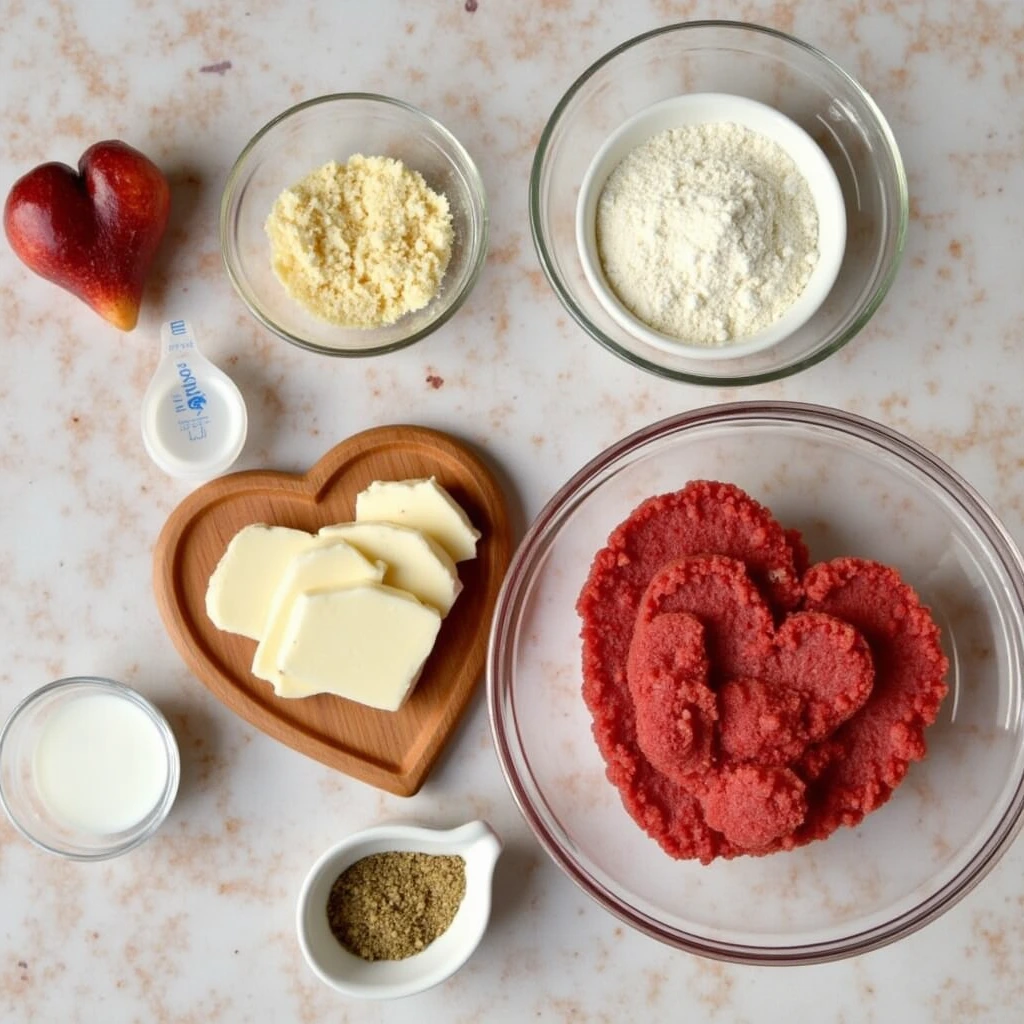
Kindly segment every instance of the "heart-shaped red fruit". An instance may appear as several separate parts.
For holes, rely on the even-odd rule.
[[[131,331],[137,323],[144,285],[168,222],[171,189],[161,170],[143,154],[119,140],[98,142],[83,153],[77,170],[56,161],[37,166],[14,183],[4,208],[4,229],[13,251],[34,272],[74,294],[120,330]]]

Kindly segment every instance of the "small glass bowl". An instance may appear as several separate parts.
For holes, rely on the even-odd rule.
[[[19,832],[41,849],[71,860],[96,861],[115,857],[138,847],[156,832],[167,817],[176,796],[180,773],[180,758],[177,744],[168,722],[157,708],[133,689],[109,679],[83,676],[60,679],[37,689],[15,707],[0,733],[0,803]],[[104,695],[128,702],[141,711],[152,726],[166,757],[165,783],[147,813],[129,827],[102,834],[71,824],[52,812],[40,792],[35,759],[39,742],[49,724],[75,701],[91,695]]]
[[[615,48],[584,72],[558,102],[541,136],[531,172],[529,203],[532,236],[545,274],[566,310],[599,343],[635,366],[667,378],[703,385],[748,385],[792,375],[824,359],[852,339],[876,311],[894,280],[903,252],[909,209],[906,177],[896,142],[882,113],[861,86],[829,58],[809,45],[772,29],[735,22],[705,21],[676,24],[641,35]],[[574,215],[578,194],[593,159],[608,137],[630,118],[660,101],[691,93],[726,93],[768,104],[804,129],[821,148],[836,174],[845,199],[846,250],[835,284],[815,314],[785,339],[767,349],[736,358],[699,359],[650,346],[611,316],[596,296],[585,275],[577,244]]]
[[[928,451],[886,427],[840,411],[796,403],[748,402],[697,410],[654,424],[605,451],[567,482],[540,513],[514,557],[494,614],[488,659],[488,700],[496,748],[507,782],[527,821],[551,857],[581,888],[624,922],[662,941],[697,954],[743,963],[787,965],[829,961],[866,952],[908,935],[947,911],[981,880],[1005,852],[1024,821],[1024,560],[1006,530],[971,487]],[[859,825],[790,852],[715,861],[708,866],[671,859],[629,816],[605,773],[581,691],[580,623],[574,607],[597,550],[642,500],[700,478],[732,481],[768,507],[782,525],[801,530],[814,561],[850,554],[893,565],[933,611],[949,662],[948,691],[937,720],[925,734],[928,756],[914,765],[891,799]]]
[[[445,323],[464,303],[477,280],[487,254],[488,212],[484,185],[473,160],[456,138],[439,122],[406,102],[374,94],[344,93],[315,98],[287,109],[259,130],[243,150],[229,174],[221,202],[220,231],[222,254],[230,280],[253,316],[281,338],[310,351],[336,356],[372,356],[394,351],[418,341]],[[356,154],[393,157],[423,175],[428,186],[447,197],[452,215],[454,235],[451,259],[438,293],[425,308],[407,314],[392,325],[365,329],[345,328],[317,318],[287,294],[271,267],[270,244],[263,226],[279,194],[331,159],[343,163]]]

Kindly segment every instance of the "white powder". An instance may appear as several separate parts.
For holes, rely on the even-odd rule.
[[[790,156],[772,140],[736,123],[714,123],[662,131],[628,154],[609,177],[599,199],[596,224],[598,252],[606,278],[622,303],[637,317],[656,330],[691,343],[715,345],[747,337],[775,322],[801,294],[818,260],[818,216],[809,186]]]

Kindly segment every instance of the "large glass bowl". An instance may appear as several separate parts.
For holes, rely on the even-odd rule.
[[[540,138],[531,173],[529,201],[531,228],[540,263],[558,297],[575,320],[599,343],[634,365],[664,377],[705,385],[745,385],[784,377],[811,366],[836,351],[857,334],[879,307],[895,276],[903,251],[909,210],[906,177],[896,142],[883,114],[861,86],[829,58],[809,45],[772,29],[734,22],[707,21],[677,24],[641,35],[617,47],[584,72],[558,102]],[[833,289],[813,317],[783,341],[767,350],[738,358],[711,360],[660,351],[634,336],[609,315],[587,282],[577,245],[574,218],[579,190],[591,161],[609,135],[626,120],[654,103],[686,93],[729,93],[760,101],[787,115],[811,135],[834,168],[844,196],[847,226],[846,253]]]
[[[487,257],[488,215],[484,185],[470,154],[446,128],[429,115],[399,100],[373,94],[347,93],[319,97],[289,108],[260,129],[242,151],[229,175],[221,202],[220,231],[222,254],[230,280],[253,316],[280,337],[305,349],[333,356],[372,356],[394,351],[420,340],[449,320],[467,299]],[[393,324],[369,329],[345,328],[315,317],[289,296],[272,270],[270,244],[263,226],[279,193],[332,159],[343,164],[353,155],[394,157],[423,176],[428,186],[448,197],[454,232],[451,258],[437,295],[422,309],[407,314]]]
[[[695,953],[745,963],[790,964],[826,961],[865,952],[911,933],[949,909],[986,875],[1020,829],[1024,810],[1024,707],[1021,672],[1024,655],[1024,561],[1010,537],[978,494],[933,455],[890,429],[846,413],[810,405],[758,402],[730,404],[678,415],[634,434],[594,459],[559,490],[533,523],[510,568],[495,612],[488,659],[488,699],[496,749],[512,794],[543,847],[580,887],[623,921],[656,938]],[[701,864],[671,859],[628,815],[605,773],[581,693],[580,625],[574,606],[595,554],[613,529],[647,496],[672,491],[697,478],[730,480],[767,505],[783,525],[802,530],[814,561],[845,554],[875,559],[895,566],[934,612],[950,662],[949,691],[936,722],[927,732],[928,757],[914,764],[890,801],[860,824],[791,852]]]

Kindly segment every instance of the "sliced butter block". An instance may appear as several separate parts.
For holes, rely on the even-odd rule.
[[[287,566],[295,556],[323,542],[314,535],[295,529],[254,523],[243,528],[233,537],[210,578],[206,594],[206,611],[212,622],[220,629],[258,640],[263,636],[273,595]]]
[[[436,542],[416,529],[390,523],[368,522],[354,522],[323,527],[318,535],[322,538],[341,539],[355,548],[368,559],[384,561],[387,567],[383,581],[387,586],[406,591],[423,602],[437,609],[443,616],[447,614],[461,590],[461,584],[454,562]]]
[[[473,526],[465,512],[434,478],[399,481],[374,482],[356,496],[356,521],[388,522],[415,528],[434,539],[457,562],[474,558],[476,554],[476,543],[482,534]]]
[[[382,582],[386,566],[381,562],[368,560],[354,548],[340,539],[320,538],[334,542],[306,550],[294,556],[284,571],[272,598],[264,634],[257,647],[252,666],[252,674],[273,684],[276,690],[280,690],[280,677],[277,667],[282,641],[294,602],[301,593],[335,588],[362,582]]]
[[[331,693],[382,710],[397,711],[410,694],[432,649],[442,620],[438,612],[405,592],[379,584],[365,582],[330,591],[298,594],[294,602],[282,641],[278,665],[281,681],[279,693],[281,697],[301,697],[319,693]]]

